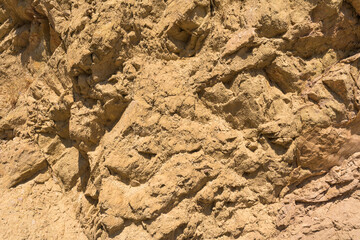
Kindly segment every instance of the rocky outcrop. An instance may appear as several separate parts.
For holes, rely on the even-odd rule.
[[[360,230],[358,223],[359,187],[358,157],[360,136],[359,9],[357,1],[327,0],[318,1],[216,0],[131,0],[117,1],[3,0],[0,4],[0,186],[0,230],[0,239],[293,239],[356,239]]]

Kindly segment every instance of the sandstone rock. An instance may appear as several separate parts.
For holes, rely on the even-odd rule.
[[[69,190],[76,184],[78,179],[86,170],[88,164],[81,156],[78,149],[74,147],[69,147],[70,143],[69,141],[65,141],[59,137],[48,136],[44,136],[40,135],[38,140],[41,148],[43,149],[46,155],[48,162],[56,177],[58,177],[66,191]]]
[[[344,234],[348,236],[353,236],[357,231],[358,227],[356,223],[356,216],[352,214],[352,208],[357,205],[358,174],[356,169],[358,158],[358,153],[352,156],[340,165],[333,168],[323,177],[307,182],[303,188],[297,189],[292,193],[287,196],[289,203],[283,206],[282,213],[279,224],[284,224],[281,226],[289,228],[279,236],[291,236],[288,234],[297,228],[299,232],[294,232],[293,237],[299,237],[303,235],[313,238],[320,237],[329,237],[335,239]],[[310,206],[317,203],[323,203],[323,205],[315,208]],[[300,221],[303,222],[295,228],[293,224]],[[336,201],[336,199],[341,199],[343,195],[347,196],[342,201]],[[309,211],[305,216],[303,207]],[[308,207],[300,205],[304,203],[309,204]],[[335,233],[335,237],[330,235]],[[345,213],[346,217],[340,212]],[[335,224],[335,229],[333,224]]]
[[[358,14],[360,14],[360,7],[358,2],[354,0],[348,0],[349,3],[353,6],[357,13]]]
[[[125,195],[118,200],[114,197],[100,195],[99,201],[104,204],[104,208],[112,208],[120,203],[121,207],[116,211],[119,216],[128,219],[134,219],[139,220],[152,219],[158,216],[158,213],[181,200],[185,196],[201,188],[206,182],[207,178],[213,178],[214,174],[211,167],[207,169],[207,166],[203,169],[202,167],[196,168],[190,167],[189,156],[184,155],[184,156],[179,155],[178,158],[170,159],[148,183],[144,186],[138,187],[143,190],[131,191],[129,195],[125,197]],[[175,167],[177,174],[175,175],[168,171],[173,167]],[[118,187],[118,191],[125,191],[119,186],[116,187],[113,191]],[[103,186],[108,189],[111,187]],[[118,203],[115,201],[122,201]]]
[[[272,13],[268,15],[263,15],[260,20],[259,24],[259,28],[258,30],[261,37],[263,36],[268,38],[277,37],[282,35],[285,34],[288,29],[288,23],[289,15],[280,12],[278,13]]]
[[[300,137],[298,141],[300,141],[299,147],[298,160],[298,165],[308,168],[312,170],[326,170],[340,163],[342,154],[339,152],[342,146],[349,141],[351,137],[348,131],[341,129],[335,129],[330,127],[326,129],[320,129],[320,131],[315,130],[307,134]],[[336,156],[338,152],[340,154]]]
[[[359,9],[356,1],[328,0],[317,1],[263,0],[234,1],[230,0],[104,1],[7,0],[0,3],[0,188],[0,239],[313,239],[357,239],[359,231],[357,208],[359,204],[359,157],[360,113]]]
[[[2,193],[0,207],[2,215],[12,217],[4,217],[0,218],[0,226],[16,225],[20,227],[15,231],[11,228],[4,228],[0,235],[1,239],[20,239],[29,238],[45,239],[58,238],[60,235],[68,239],[76,239],[87,240],[86,236],[82,231],[82,227],[76,219],[75,212],[73,208],[74,201],[63,197],[60,186],[51,178],[44,183],[36,184],[36,178],[25,183],[19,185],[15,188],[7,189],[1,188]]]
[[[47,163],[45,158],[38,148],[34,143],[30,141],[26,141],[16,138],[6,144],[2,144],[2,149],[0,153],[0,157],[4,169],[2,174],[3,174],[1,181],[3,186],[8,187],[14,187],[19,184],[31,178],[38,173],[43,170],[47,168]]]
[[[224,57],[231,54],[236,52],[242,48],[247,47],[251,47],[252,44],[254,44],[254,40],[256,35],[254,29],[246,29],[248,30],[244,30],[237,33],[231,38],[229,40],[226,44],[223,51],[222,56]]]
[[[299,70],[302,69],[301,64],[296,58],[290,57],[284,55],[276,58],[273,62],[267,69],[267,73],[272,81],[278,85],[282,91],[286,93],[295,91],[301,88],[302,81],[304,74]]]

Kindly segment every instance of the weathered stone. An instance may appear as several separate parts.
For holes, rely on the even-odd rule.
[[[359,187],[358,157],[360,137],[360,104],[359,9],[357,1],[327,0],[318,1],[262,0],[235,1],[231,0],[172,0],[164,1],[146,0],[108,1],[5,0],[0,2],[0,227],[0,239],[105,239],[357,239],[360,227],[358,223]]]
[[[247,47],[252,47],[252,45],[255,45],[254,41],[256,36],[255,29],[251,28],[235,33],[233,37],[231,37],[224,47],[223,54],[222,52],[222,57],[229,55],[238,51],[242,48]]]
[[[3,186],[8,187],[14,187],[19,184],[33,177],[38,173],[43,170],[47,168],[47,163],[45,158],[38,148],[35,143],[17,138],[14,139],[1,146],[0,156],[2,168],[2,175],[1,181]]]

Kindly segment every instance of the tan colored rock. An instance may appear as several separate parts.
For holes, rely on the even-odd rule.
[[[270,66],[266,70],[267,73],[271,80],[279,86],[282,91],[286,93],[295,91],[301,88],[302,81],[305,73],[300,72],[302,68],[301,64],[298,59],[284,55],[276,58]]]
[[[33,177],[42,170],[46,170],[47,166],[47,163],[45,158],[38,148],[34,143],[30,141],[26,141],[16,138],[6,144],[2,144],[1,149],[0,155],[1,163],[3,167],[3,171],[1,180],[2,184],[1,185],[9,188],[14,187],[19,184]]]
[[[46,155],[49,164],[54,174],[60,181],[65,190],[69,190],[74,187],[77,182],[88,166],[88,164],[83,158],[80,154],[78,149],[68,146],[71,144],[69,141],[65,141],[59,137],[47,136],[39,135],[39,143]]]
[[[164,16],[158,24],[157,27],[160,36],[164,33],[166,33],[168,38],[165,43],[169,52],[174,53],[182,57],[189,57],[195,55],[201,48],[204,40],[207,36],[209,31],[209,15],[210,17],[209,8],[210,6],[203,1],[192,1],[190,2],[182,0],[175,0],[170,2],[165,11]]]
[[[360,227],[358,223],[359,187],[358,157],[360,137],[360,108],[359,13],[356,1],[328,0],[319,1],[261,0],[234,1],[230,0],[100,1],[4,0],[0,4],[0,188],[0,239],[310,239],[357,239]]]
[[[178,157],[169,160],[150,181],[144,186],[134,187],[139,189],[130,191],[127,193],[123,191],[128,187],[121,187],[121,184],[111,183],[108,181],[111,186],[105,185],[103,190],[101,192],[109,191],[113,192],[111,195],[107,194],[104,195],[100,194],[99,200],[105,209],[113,208],[118,205],[123,206],[114,211],[117,215],[127,219],[134,219],[139,220],[152,219],[158,216],[158,213],[174,204],[176,205],[179,200],[186,195],[199,189],[205,184],[207,180],[213,178],[214,174],[212,168],[207,166],[191,167],[189,160],[191,159],[189,155],[179,155]],[[173,174],[168,170],[174,168],[177,174]],[[115,195],[121,196],[116,198]]]
[[[355,83],[351,75],[350,74],[350,65],[343,65],[339,64],[339,65],[334,66],[322,80],[325,86],[329,88],[334,92],[347,103],[348,102],[350,101],[355,97],[351,94],[354,92],[352,88]]]
[[[342,154],[337,155],[342,147],[347,145],[345,144],[349,142],[351,136],[347,130],[343,129],[336,129],[329,127],[331,128],[315,130],[316,129],[305,135],[300,137],[298,141],[300,141],[299,146],[298,160],[298,165],[313,170],[326,170],[340,163]]]
[[[357,13],[358,14],[360,14],[360,6],[358,2],[354,0],[348,0],[349,3],[353,6]]]
[[[251,44],[254,44],[254,40],[256,36],[255,29],[251,28],[235,33],[233,37],[229,39],[229,40],[224,47],[223,54],[222,52],[222,57],[229,55],[238,51],[242,48],[247,47],[251,47]]]

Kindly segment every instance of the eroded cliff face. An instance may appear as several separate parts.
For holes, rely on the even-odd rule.
[[[283,239],[357,239],[360,235],[360,220],[358,212],[360,205],[359,179],[360,175],[360,52],[360,6],[357,0],[145,0],[88,0],[84,1],[50,0],[0,0],[0,239]]]

